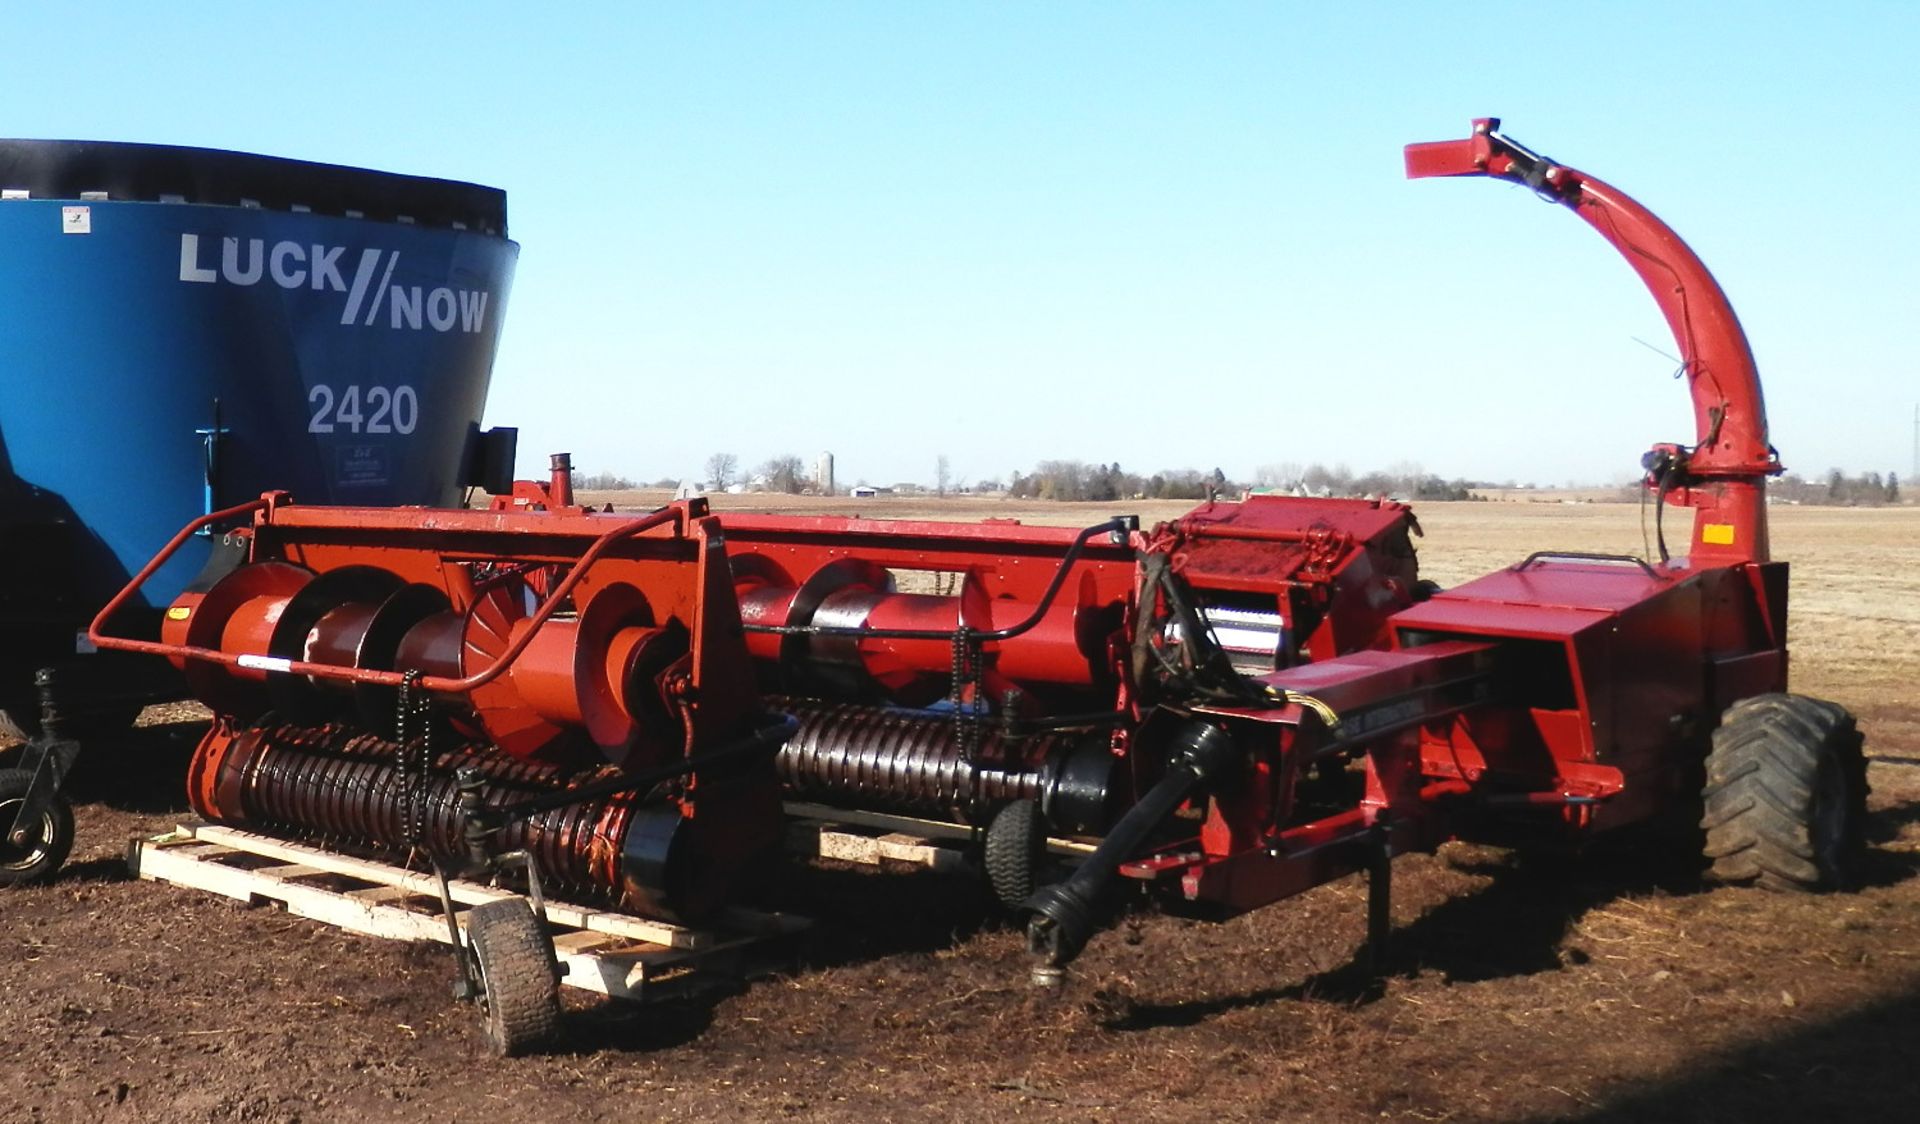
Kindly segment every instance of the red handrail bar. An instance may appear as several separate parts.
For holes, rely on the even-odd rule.
[[[148,642],[104,636],[103,630],[107,621],[133,599],[145,582],[172,557],[174,553],[200,530],[219,522],[265,509],[278,502],[285,493],[265,493],[258,499],[200,516],[187,524],[100,611],[88,627],[88,639],[98,646],[121,650],[144,651],[124,645],[148,645]]]
[[[408,673],[347,667],[245,653],[239,655],[211,649],[110,636],[103,631],[109,618],[135,596],[141,586],[198,530],[213,523],[272,506],[282,494],[273,492],[255,501],[202,516],[185,526],[94,619],[88,630],[88,638],[100,648],[208,662],[224,666],[302,675],[347,682],[400,687]],[[421,675],[414,686],[435,693],[464,693],[486,685],[508,669],[578,583],[592,563],[616,543],[669,522],[685,525],[687,512],[684,504],[675,504],[615,527],[597,538],[580,557],[530,618],[530,625],[491,665],[463,679]]]

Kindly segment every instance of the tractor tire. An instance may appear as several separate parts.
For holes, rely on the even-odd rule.
[[[550,938],[524,899],[510,898],[479,904],[468,915],[467,930],[470,949],[478,965],[484,1033],[490,1051],[497,1056],[510,1057],[546,1050],[559,1043],[561,1014],[558,992],[558,968]]]
[[[1031,800],[1020,800],[1007,805],[994,816],[987,829],[984,842],[984,863],[990,887],[998,901],[1008,910],[1018,910],[1038,888],[1038,870],[1045,857],[1046,827],[1039,804]]]
[[[1836,704],[1804,696],[1771,693],[1746,699],[1729,709],[1714,734],[1706,765],[1704,804],[1705,852],[1716,880],[1787,892],[1808,892],[1851,886],[1865,851],[1865,800],[1868,790],[1862,737],[1851,714]]]
[[[0,888],[43,883],[51,880],[67,857],[74,841],[74,824],[71,806],[63,796],[56,795],[52,803],[41,816],[39,824],[30,826],[30,838],[24,843],[14,843],[8,834],[18,811],[23,804],[33,776],[23,769],[0,770]]]

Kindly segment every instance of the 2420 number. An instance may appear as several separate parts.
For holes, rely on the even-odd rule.
[[[366,389],[363,395],[359,385],[348,385],[337,395],[332,387],[322,384],[313,386],[309,393],[309,404],[312,409],[308,427],[308,433],[327,434],[342,431],[357,434],[411,434],[417,426],[419,410],[417,394],[410,385],[401,385],[391,388],[376,385]]]

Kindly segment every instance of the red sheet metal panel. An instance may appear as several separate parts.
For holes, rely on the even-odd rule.
[[[1496,572],[1437,595],[1433,600],[1443,604],[1466,600],[1611,611],[1618,611],[1642,602],[1671,586],[1677,576],[1624,563],[1575,562],[1545,559],[1529,564],[1524,563]]]

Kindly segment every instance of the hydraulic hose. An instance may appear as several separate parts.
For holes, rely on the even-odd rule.
[[[1074,960],[1103,921],[1119,877],[1119,866],[1135,857],[1142,847],[1188,798],[1238,773],[1241,756],[1231,736],[1218,726],[1189,718],[1172,735],[1173,761],[1166,774],[1123,817],[1065,882],[1043,887],[1022,907],[1029,913],[1028,950],[1039,959],[1034,969],[1035,983],[1057,984],[1062,969]]]

